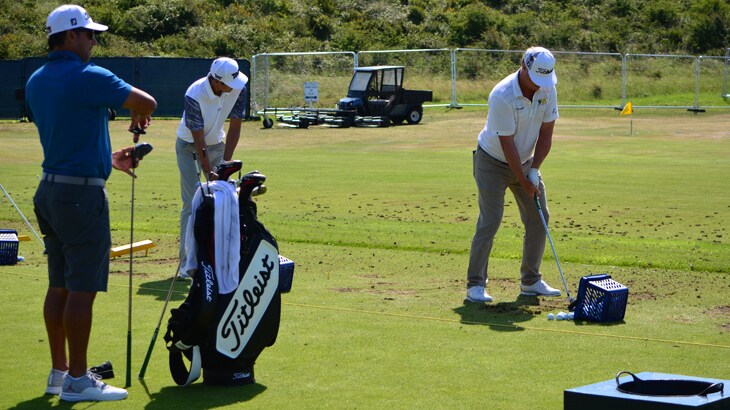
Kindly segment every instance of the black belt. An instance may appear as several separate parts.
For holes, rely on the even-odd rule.
[[[43,172],[41,180],[53,183],[59,183],[77,185],[82,185],[99,186],[104,187],[106,182],[103,178],[85,177],[67,176],[65,175],[51,174]]]

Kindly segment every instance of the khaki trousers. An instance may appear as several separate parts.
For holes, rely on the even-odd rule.
[[[473,156],[473,166],[474,176],[479,193],[479,204],[480,212],[471,246],[467,278],[467,288],[474,286],[485,286],[488,278],[488,266],[494,238],[502,221],[504,209],[504,198],[507,187],[511,190],[515,198],[525,230],[523,238],[523,249],[521,269],[521,283],[525,285],[533,284],[541,279],[540,266],[546,245],[546,233],[533,198],[529,197],[508,165],[490,156],[481,149],[477,149]],[[549,215],[544,185],[541,179],[539,188],[541,205],[545,218],[549,221]],[[532,161],[531,159],[521,166],[526,176],[529,171]]]

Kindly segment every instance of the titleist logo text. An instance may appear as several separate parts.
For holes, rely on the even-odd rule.
[[[237,298],[233,299],[234,305],[224,322],[226,324],[221,331],[221,334],[225,339],[232,335],[235,339],[235,344],[231,347],[231,351],[237,351],[241,344],[241,338],[245,333],[250,323],[251,318],[255,315],[257,306],[258,306],[265,291],[275,265],[274,261],[269,261],[269,255],[267,254],[260,260],[261,268],[258,274],[254,275],[255,285],[249,289],[244,289],[241,294],[243,303],[239,306],[239,302]]]

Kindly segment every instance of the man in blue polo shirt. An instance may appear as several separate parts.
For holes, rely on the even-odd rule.
[[[109,27],[93,22],[84,8],[74,5],[63,5],[50,12],[46,23],[49,50],[48,61],[31,76],[26,85],[26,99],[39,133],[44,155],[42,179],[34,197],[34,208],[44,239],[47,253],[49,284],[44,304],[44,318],[49,341],[52,363],[46,390],[47,394],[59,394],[64,401],[92,401],[119,400],[127,397],[127,391],[103,383],[87,370],[87,350],[91,331],[93,304],[97,292],[107,290],[111,241],[108,203],[104,184],[113,167],[131,175],[136,162],[131,155],[133,146],[112,152],[108,128],[109,108],[128,108],[132,119],[130,129],[147,127],[157,104],[152,96],[128,84],[109,71],[89,62],[92,49],[97,44],[95,33],[105,31]]]

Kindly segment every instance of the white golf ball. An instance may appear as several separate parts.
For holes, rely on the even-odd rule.
[[[565,320],[566,318],[566,314],[563,312],[559,312],[557,315],[557,320]]]
[[[571,312],[567,314],[567,319],[570,320],[574,320],[574,312]]]
[[[552,321],[553,320],[555,319],[555,315],[553,313],[549,313],[547,316],[547,319]]]

